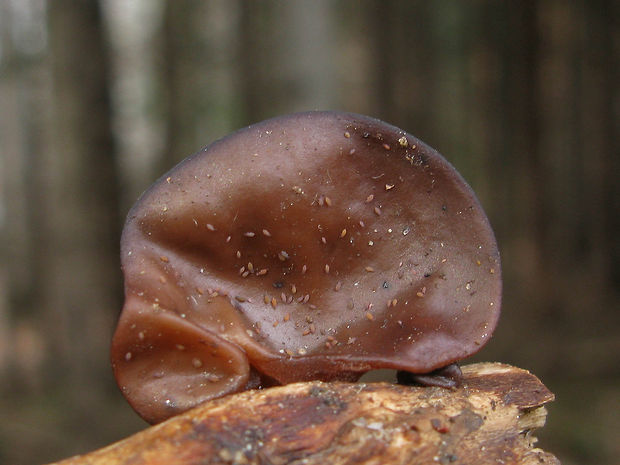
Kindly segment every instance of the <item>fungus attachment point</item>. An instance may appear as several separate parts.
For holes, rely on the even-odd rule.
[[[121,242],[126,301],[113,341],[112,356],[116,378],[129,402],[147,421],[156,422],[205,401],[248,388],[308,380],[354,380],[369,370],[388,368],[422,375],[447,366],[480,350],[494,331],[501,305],[501,276],[498,249],[488,221],[470,187],[440,154],[404,131],[376,119],[340,112],[311,112],[284,116],[250,126],[218,141],[180,163],[145,192],[128,215]]]
[[[408,385],[412,385],[433,386],[447,388],[455,388],[460,386],[463,376],[460,367],[455,363],[454,363],[433,371],[427,374],[417,374],[399,370],[397,373],[397,380],[399,384]]]

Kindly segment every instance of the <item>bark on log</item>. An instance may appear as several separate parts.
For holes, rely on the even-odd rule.
[[[323,465],[328,464],[517,464],[521,465],[560,464],[556,457],[532,446],[536,440],[530,432],[544,425],[546,416],[545,404],[555,397],[536,377],[525,370],[497,363],[480,363],[463,367],[464,383],[460,388],[452,390],[434,387],[413,387],[381,383],[307,382],[241,393],[210,402],[98,451],[64,460],[55,465],[92,465],[289,464]]]

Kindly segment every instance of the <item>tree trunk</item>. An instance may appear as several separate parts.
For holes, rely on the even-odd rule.
[[[121,293],[118,253],[119,222],[117,178],[109,96],[109,70],[98,2],[77,2],[59,0],[49,3],[49,30],[53,89],[48,150],[41,152],[39,162],[44,178],[41,188],[45,194],[38,212],[43,220],[41,255],[37,271],[42,277],[42,309],[51,343],[49,375],[66,383],[66,388],[76,393],[76,398],[88,403],[92,389],[102,383],[92,382],[107,375],[109,341],[114,321],[120,309]]]

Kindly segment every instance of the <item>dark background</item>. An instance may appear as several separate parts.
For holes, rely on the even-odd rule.
[[[234,129],[279,114],[312,109],[336,109],[369,114],[407,130],[441,151],[473,186],[489,216],[502,251],[505,288],[503,314],[496,335],[475,359],[512,363],[535,372],[556,394],[546,427],[539,432],[540,446],[558,455],[564,464],[613,464],[620,455],[620,287],[619,52],[618,3],[611,0],[451,1],[358,1],[0,0],[0,464],[38,464],[97,448],[145,427],[117,392],[108,361],[109,340],[122,303],[122,279],[119,268],[119,237],[124,216],[141,191],[178,161]]]

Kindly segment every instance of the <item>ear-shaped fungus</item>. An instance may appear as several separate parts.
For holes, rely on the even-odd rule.
[[[400,129],[369,117],[337,112],[311,112],[280,117],[247,127],[210,145],[169,171],[141,197],[129,214],[122,237],[122,263],[125,279],[126,302],[113,340],[112,357],[116,378],[123,392],[137,412],[148,421],[157,422],[209,399],[254,387],[305,380],[355,380],[367,370],[389,368],[424,374],[473,354],[485,344],[495,328],[501,305],[501,276],[498,250],[491,227],[473,192],[456,171],[439,153]]]

